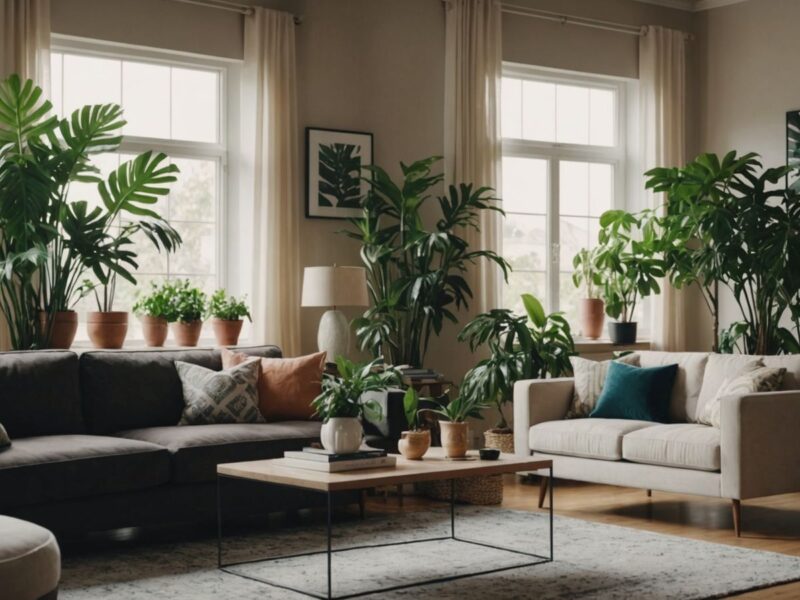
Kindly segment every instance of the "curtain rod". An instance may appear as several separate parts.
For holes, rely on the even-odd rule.
[[[174,0],[172,1],[189,4],[233,12],[244,15],[251,15],[255,12],[254,7],[249,5],[235,2],[230,2],[226,0]],[[303,20],[303,16],[293,15],[295,25],[301,24]]]

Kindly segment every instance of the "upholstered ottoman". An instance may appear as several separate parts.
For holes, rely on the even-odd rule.
[[[60,550],[54,535],[48,530],[42,527],[22,520],[0,515],[0,600],[54,600],[57,596],[61,569]]]

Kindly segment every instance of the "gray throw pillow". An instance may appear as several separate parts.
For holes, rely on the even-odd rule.
[[[597,361],[574,356],[569,358],[573,369],[574,385],[573,400],[566,416],[567,419],[588,417],[594,408],[598,399],[601,395],[611,360]],[[614,360],[622,363],[638,367],[641,363],[638,354],[629,354]]]
[[[258,400],[257,383],[260,371],[260,359],[256,358],[228,370],[216,371],[185,362],[175,361],[175,365],[182,384],[185,407],[179,425],[191,425],[237,423],[264,423],[265,421],[258,408]]]
[[[0,451],[4,450],[11,446],[11,440],[2,424],[0,422]]]

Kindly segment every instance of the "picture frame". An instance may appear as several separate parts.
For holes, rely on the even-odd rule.
[[[792,110],[786,112],[786,162],[787,166],[796,168],[795,173],[787,175],[785,186],[800,190],[800,110]]]
[[[361,200],[367,193],[369,182],[363,179],[365,167],[372,165],[373,159],[373,134],[367,132],[327,129],[307,126],[306,132],[306,218],[344,219],[362,217]]]

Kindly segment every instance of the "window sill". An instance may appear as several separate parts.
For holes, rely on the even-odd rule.
[[[121,349],[103,349],[95,348],[93,344],[87,340],[83,340],[74,342],[70,350],[78,354],[91,351],[114,351],[118,352],[133,351],[185,350],[212,350],[220,347],[214,338],[201,338],[196,346],[179,346],[172,340],[168,340],[162,347],[152,347],[145,344],[144,340],[127,341]],[[243,347],[255,345],[250,339],[240,339],[236,347]]]
[[[651,350],[651,342],[648,340],[640,340],[633,344],[615,345],[608,339],[588,340],[590,339],[579,339],[575,341],[575,348],[579,355],[609,354],[620,351]]]

